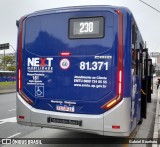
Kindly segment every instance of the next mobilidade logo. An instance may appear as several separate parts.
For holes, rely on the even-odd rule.
[[[52,64],[53,58],[28,58],[27,61],[27,66],[28,72],[53,72],[53,68]]]

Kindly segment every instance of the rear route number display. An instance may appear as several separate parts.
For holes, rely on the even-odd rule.
[[[88,17],[86,18],[73,18],[69,20],[69,37],[70,39],[91,38],[100,38],[104,37],[104,17]]]

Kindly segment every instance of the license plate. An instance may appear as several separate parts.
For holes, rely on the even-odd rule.
[[[75,110],[74,106],[67,106],[57,105],[56,108],[56,110],[61,111],[71,112],[75,112]]]
[[[48,123],[61,123],[66,124],[77,125],[82,126],[82,120],[74,120],[64,119],[54,118],[48,117],[47,120]]]

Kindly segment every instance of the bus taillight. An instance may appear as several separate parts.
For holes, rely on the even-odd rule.
[[[113,107],[115,105],[122,100],[122,71],[119,71],[118,78],[118,89],[117,87],[118,91],[118,95],[114,98],[104,105],[103,104],[102,109],[109,109]]]
[[[107,102],[106,108],[108,109],[115,105],[117,100],[115,99],[111,100],[108,104]],[[104,108],[105,108],[105,107],[104,106]]]
[[[118,88],[119,90],[118,91],[119,95],[122,94],[122,71],[119,71],[119,77]]]
[[[122,96],[123,84],[122,86],[123,78],[123,16],[121,12],[122,11],[116,10],[115,11],[118,15],[119,16],[118,27],[118,61],[117,76],[117,89],[116,93],[117,93],[115,97],[101,107],[103,109],[107,110],[111,108],[117,104],[122,100]]]
[[[21,91],[22,89],[22,38],[23,26],[23,22],[25,18],[26,17],[23,17],[20,22],[19,28],[20,26],[19,31],[18,46],[18,91]]]
[[[33,104],[33,101],[24,94],[22,90],[20,90],[19,93],[24,100],[29,104]]]
[[[18,91],[21,96],[28,104],[32,104],[34,102],[24,94],[22,90],[22,43],[23,29],[23,22],[25,18],[26,17],[23,17],[20,22],[20,27],[19,36],[18,40],[19,38],[18,43],[19,41],[18,48]]]
[[[110,109],[122,100],[122,96],[121,95],[117,95],[116,97],[111,100],[107,103],[102,106],[101,108],[105,110],[109,110]]]
[[[22,84],[21,81],[22,83],[21,79],[22,75],[20,74],[22,74],[20,68],[18,71],[18,90],[21,90],[22,88]]]
[[[72,54],[69,52],[61,52],[60,55],[63,56],[70,56]]]

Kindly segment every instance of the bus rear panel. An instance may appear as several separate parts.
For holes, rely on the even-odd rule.
[[[132,16],[127,8],[103,6],[91,7],[73,7],[56,9],[37,12],[25,16],[20,19],[18,27],[18,42],[17,65],[17,119],[18,123],[24,125],[75,130],[80,131],[112,136],[129,136],[135,125],[134,118],[136,118],[136,112],[132,112],[134,108],[131,97],[133,97],[132,90],[131,65],[131,28]]]

